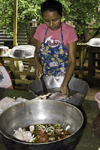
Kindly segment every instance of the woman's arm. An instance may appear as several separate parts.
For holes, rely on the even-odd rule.
[[[35,60],[36,70],[35,68],[36,77],[40,79],[40,77],[43,73],[42,64],[41,66],[39,55],[40,47],[40,43],[41,45],[40,41],[36,40],[35,43],[36,43],[35,46],[36,47],[34,56]]]
[[[69,62],[68,66],[65,77],[61,86],[61,92],[68,96],[69,95],[68,84],[73,74],[76,64],[76,53],[77,45],[77,41],[73,42],[69,44],[68,45],[69,59],[69,60],[68,64]]]

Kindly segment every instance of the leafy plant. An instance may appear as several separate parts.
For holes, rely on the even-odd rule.
[[[100,25],[100,12],[99,10],[97,14],[97,7],[99,7],[100,5],[100,0],[63,0],[59,0],[63,5],[63,11],[64,15],[62,19],[64,21],[72,21],[75,28],[80,41],[85,42],[85,33],[88,32],[90,33],[92,37],[95,37],[98,33],[99,35]],[[35,19],[38,21],[38,25],[41,23],[43,23],[43,21],[40,10],[41,4],[44,0],[18,0],[18,28],[20,28],[20,23],[26,25],[27,28],[28,24],[28,21],[32,21],[30,20]],[[8,33],[9,36],[13,35],[13,32],[11,32],[13,27],[13,17],[14,9],[13,11],[14,5],[14,0],[0,0],[0,9],[3,11],[0,11],[0,28],[3,28],[3,26],[6,26],[6,28],[4,32]],[[89,31],[92,30],[92,32]]]
[[[72,20],[74,25],[75,25],[76,31],[78,35],[78,36],[81,40],[85,41],[85,33],[88,32],[90,33],[92,37],[96,36],[96,33],[100,26],[100,14],[99,10],[97,13],[97,8],[100,7],[100,0],[87,0],[89,1],[85,0],[70,0],[71,5],[70,5],[69,9],[70,7],[70,11],[69,20]],[[92,32],[89,31],[92,30]]]

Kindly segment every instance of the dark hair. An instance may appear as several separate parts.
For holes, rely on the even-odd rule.
[[[42,3],[41,8],[41,13],[43,17],[43,12],[48,10],[51,11],[57,11],[59,15],[63,16],[62,15],[62,4],[59,2],[55,0],[46,0],[46,1]]]

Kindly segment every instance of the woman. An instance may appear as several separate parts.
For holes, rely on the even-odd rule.
[[[64,23],[61,23],[62,13],[62,5],[60,2],[53,0],[48,0],[41,4],[41,12],[44,22],[44,24],[38,26],[38,27],[34,36],[34,37],[36,40],[35,60],[36,62],[36,77],[39,78],[42,73],[45,77],[46,75],[53,76],[64,76],[64,78],[63,82],[61,86],[61,92],[66,95],[68,96],[69,95],[68,84],[73,74],[76,63],[76,57],[77,37],[76,33],[73,27],[70,26]]]

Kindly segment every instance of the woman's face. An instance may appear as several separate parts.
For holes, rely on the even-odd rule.
[[[52,11],[46,10],[48,11],[43,12],[43,16],[44,22],[47,26],[49,28],[52,30],[57,30],[59,28],[61,24],[61,20],[62,16],[60,14],[59,15],[57,11]]]

